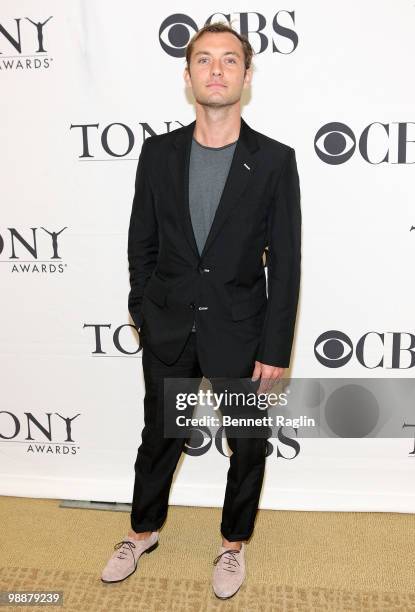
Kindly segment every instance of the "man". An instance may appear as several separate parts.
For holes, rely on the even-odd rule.
[[[241,117],[240,101],[243,90],[249,87],[252,77],[252,48],[248,40],[221,22],[200,29],[188,44],[184,77],[196,100],[196,121],[171,132],[150,137],[144,142],[138,164],[129,232],[128,250],[131,288],[128,306],[143,345],[142,361],[146,392],[144,402],[145,425],[137,455],[130,532],[118,545],[100,577],[106,582],[119,582],[135,571],[140,555],[158,547],[158,531],[167,516],[169,492],[175,468],[186,441],[182,438],[168,438],[163,435],[163,378],[192,379],[196,391],[202,377],[249,377],[260,382],[258,392],[268,391],[290,363],[300,283],[301,233],[300,189],[294,149],[252,129]],[[263,438],[227,438],[232,452],[221,522],[222,544],[214,561],[213,588],[216,596],[225,599],[235,594],[245,578],[245,544],[253,531],[265,466],[266,442]],[[268,246],[268,255],[266,283],[263,255]]]

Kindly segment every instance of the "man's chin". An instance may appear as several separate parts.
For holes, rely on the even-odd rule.
[[[226,99],[215,97],[217,98],[208,97],[210,98],[196,98],[196,102],[201,105],[206,107],[219,108],[229,106],[236,103],[232,100],[224,100]]]
[[[224,107],[229,106],[229,104],[224,102],[218,102],[210,101],[206,103],[202,103],[203,106],[213,108],[220,108]]]

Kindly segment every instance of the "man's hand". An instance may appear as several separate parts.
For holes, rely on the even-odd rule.
[[[272,388],[276,380],[282,377],[284,372],[285,368],[264,364],[258,361],[255,361],[255,365],[251,380],[256,381],[259,377],[261,381],[256,394],[264,393],[268,393]]]

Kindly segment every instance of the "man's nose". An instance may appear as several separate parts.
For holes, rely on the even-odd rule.
[[[213,75],[217,76],[222,74],[222,69],[219,63],[214,62],[212,65],[212,75]]]

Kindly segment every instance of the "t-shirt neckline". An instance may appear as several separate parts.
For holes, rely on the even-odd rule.
[[[211,147],[204,145],[203,145],[196,140],[193,135],[192,140],[199,146],[205,149],[213,150],[215,151],[222,150],[226,148],[230,147],[236,144],[237,140],[233,142],[226,145],[224,145],[220,147]]]

